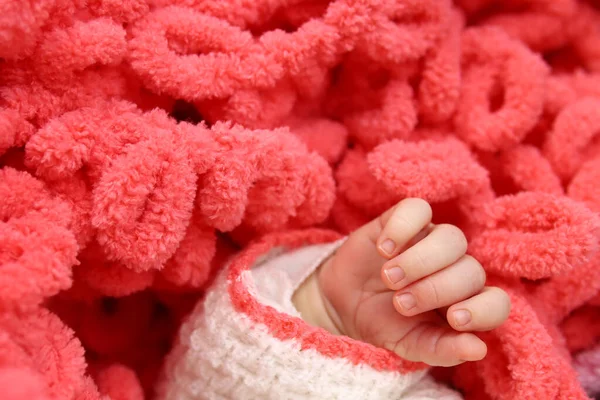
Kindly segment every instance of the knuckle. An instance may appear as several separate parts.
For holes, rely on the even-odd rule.
[[[486,287],[485,290],[488,294],[488,297],[486,302],[488,310],[489,309],[497,310],[499,319],[503,321],[507,319],[510,313],[511,309],[511,302],[510,297],[507,292],[497,287]]]
[[[439,291],[435,283],[430,279],[424,279],[419,286],[415,288],[414,294],[418,300],[418,304],[424,304],[429,305],[434,308],[439,304],[441,300]],[[429,308],[422,305],[421,308]]]
[[[412,199],[414,202],[416,207],[418,207],[424,214],[429,216],[431,219],[431,217],[433,213],[431,205],[426,201],[424,199],[418,198],[414,198]]]
[[[387,228],[389,232],[388,232],[391,236],[395,232],[399,232],[412,231],[416,229],[415,223],[411,221],[407,218],[400,212],[395,212],[392,216],[389,223]]]
[[[503,290],[501,288],[494,286],[490,286],[492,287],[488,287],[487,290],[488,291],[493,294],[494,297],[497,297],[507,301],[509,301],[509,297],[507,293]]]
[[[464,257],[466,258],[473,277],[472,281],[474,285],[476,290],[480,290],[484,288],[486,283],[487,277],[485,270],[481,264],[473,256],[467,255]]]
[[[421,198],[406,198],[399,203],[399,206],[409,206],[413,209],[418,210],[430,219],[431,219],[433,213],[431,205],[425,200]]]
[[[405,338],[390,342],[385,342],[383,347],[389,350],[403,358],[408,359],[412,358],[410,352],[410,347],[406,343]]]
[[[499,288],[495,287],[492,288],[492,289],[498,299],[498,302],[503,305],[502,306],[507,316],[510,312],[511,308],[511,301],[509,295],[503,290]]]
[[[416,278],[421,277],[429,271],[429,262],[426,255],[419,249],[415,248],[413,252],[411,252],[411,263],[407,263],[408,265],[412,265],[411,271],[413,276],[414,274]]]
[[[454,225],[448,224],[441,224],[437,227],[443,234],[445,236],[454,243],[457,247],[461,248],[465,252],[466,252],[468,245],[467,239],[465,235],[461,229]]]

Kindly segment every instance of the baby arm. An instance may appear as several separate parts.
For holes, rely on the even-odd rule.
[[[510,302],[506,293],[497,287],[485,287],[485,271],[478,261],[466,254],[467,242],[462,232],[453,225],[431,225],[432,211],[428,203],[418,199],[407,199],[357,231],[294,293],[294,304],[306,322],[321,327],[332,333],[345,335],[393,351],[404,359],[423,362],[435,366],[452,366],[463,362],[480,360],[486,355],[487,347],[473,332],[495,329],[507,319],[510,309]]]

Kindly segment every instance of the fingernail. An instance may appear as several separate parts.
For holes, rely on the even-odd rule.
[[[384,272],[386,276],[390,283],[395,284],[401,281],[405,276],[405,274],[402,268],[398,267],[394,267],[389,269],[384,270]]]
[[[454,318],[456,325],[461,326],[468,324],[471,320],[471,313],[467,310],[458,310],[453,312]]]
[[[416,300],[414,296],[412,294],[408,293],[404,293],[397,296],[396,295],[396,300],[400,306],[403,310],[409,310],[415,307],[416,305]]]
[[[380,246],[380,248],[384,253],[388,255],[392,255],[394,251],[395,247],[395,243],[390,239],[386,239]]]

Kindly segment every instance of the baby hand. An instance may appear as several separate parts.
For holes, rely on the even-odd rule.
[[[462,232],[455,225],[431,225],[432,211],[428,203],[419,199],[406,199],[352,234],[336,253],[295,293],[294,302],[306,320],[334,332],[389,349],[407,360],[424,362],[433,366],[452,366],[463,362],[480,360],[486,355],[487,347],[473,332],[490,330],[499,326],[507,319],[510,309],[510,301],[507,294],[499,288],[485,286],[486,276],[481,264],[467,253],[467,242]]]

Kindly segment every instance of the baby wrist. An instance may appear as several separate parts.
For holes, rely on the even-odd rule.
[[[335,335],[345,335],[344,330],[340,319],[335,311],[320,289],[318,276],[321,270],[331,259],[327,259],[319,269],[311,274],[294,293],[292,300],[294,306],[300,314],[302,319],[309,325],[322,328]]]

